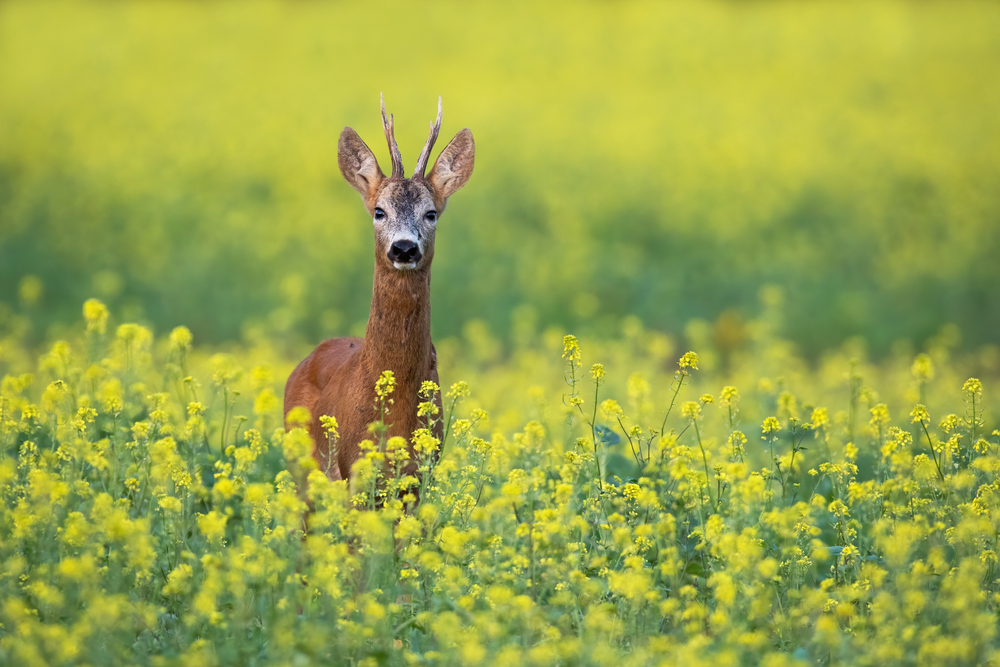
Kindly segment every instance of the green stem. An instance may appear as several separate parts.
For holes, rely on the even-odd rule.
[[[774,438],[772,437],[769,441],[770,454],[771,464],[772,472],[775,466],[774,445]]]
[[[788,469],[783,477],[782,485],[783,495],[782,493],[783,505],[785,505],[787,482],[790,477],[793,473],[794,465],[794,460],[797,450],[795,439],[795,431],[794,427],[791,434],[792,452]]]
[[[681,371],[677,371],[679,375],[676,389],[675,390],[670,404],[661,424],[660,435],[662,436],[665,431],[665,425],[670,414],[675,404],[677,397],[682,386],[685,375]]]
[[[709,473],[709,469],[707,463],[707,456],[700,435],[700,431],[698,427],[697,421],[696,419],[691,421],[693,422],[698,443],[701,450],[706,478],[706,486],[711,504],[714,510],[715,502],[712,497],[711,488],[711,477]]]
[[[229,413],[228,394],[228,387],[223,384],[224,394],[224,411],[220,447],[220,455],[225,452],[225,444],[227,436]]]
[[[600,464],[600,457],[598,451],[596,432],[596,417],[598,405],[598,399],[600,383],[600,379],[595,379],[595,397],[591,422],[592,440],[594,447],[594,453],[598,476],[599,491],[603,494],[603,477]],[[582,415],[582,406],[580,409]]]
[[[976,441],[975,428],[976,430],[976,396],[973,392],[972,397],[972,417],[970,427],[970,434],[968,458],[971,462]]]
[[[641,443],[640,441],[638,452],[628,431],[625,427],[620,417],[616,417],[622,431],[628,440],[630,445],[630,449],[641,471],[643,468],[643,460],[641,450]]]
[[[449,406],[448,416],[445,427],[445,431],[443,435],[440,447],[440,452],[443,453],[450,431],[454,417],[455,408],[459,399],[456,395],[452,401],[450,408]]]
[[[938,458],[934,449],[933,442],[926,425],[922,420],[921,425],[926,437],[938,474],[940,481],[944,482],[944,476]]]

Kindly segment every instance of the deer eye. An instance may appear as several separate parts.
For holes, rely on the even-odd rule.
[[[385,211],[380,208],[375,208],[374,213],[374,219],[377,220],[381,220],[385,218]]]
[[[432,211],[427,212],[425,216],[427,220],[431,221],[435,221],[437,216],[437,215],[436,211],[430,210]]]

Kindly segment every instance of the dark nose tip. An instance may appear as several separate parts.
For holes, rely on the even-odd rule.
[[[408,263],[414,263],[420,260],[421,254],[418,245],[412,241],[406,240],[402,240],[393,243],[388,251],[387,256],[391,261],[405,264]]]

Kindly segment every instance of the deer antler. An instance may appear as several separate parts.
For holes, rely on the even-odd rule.
[[[384,95],[380,94],[382,123],[386,139],[389,147],[392,166],[392,170],[391,177],[404,178],[404,169],[400,153],[394,136],[393,119],[391,113],[387,118],[384,100]]]
[[[442,100],[439,95],[438,112],[436,122],[431,124],[431,129],[430,134],[416,164],[414,174],[423,177],[429,157],[440,130],[442,121]]]

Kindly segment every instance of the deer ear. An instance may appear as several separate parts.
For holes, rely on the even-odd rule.
[[[470,130],[467,128],[460,131],[444,149],[434,164],[427,179],[437,196],[445,200],[465,185],[473,172],[475,148],[473,136]]]
[[[338,162],[341,173],[347,182],[362,195],[366,202],[372,197],[383,180],[384,176],[373,153],[356,132],[351,127],[346,127],[341,133],[338,144]]]

